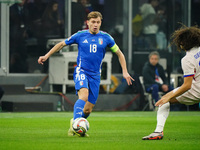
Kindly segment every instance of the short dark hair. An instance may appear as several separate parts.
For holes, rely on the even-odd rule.
[[[87,17],[88,21],[89,20],[92,18],[96,18],[100,17],[101,21],[103,19],[102,14],[100,12],[96,11],[93,11],[89,13]]]

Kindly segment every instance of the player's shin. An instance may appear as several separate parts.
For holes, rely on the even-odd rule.
[[[162,105],[162,106],[158,108],[157,115],[157,125],[155,131],[156,132],[162,132],[163,131],[166,120],[169,114],[170,108],[170,103],[169,102]]]
[[[83,113],[83,109],[85,105],[86,102],[80,99],[78,99],[75,104],[74,107],[74,120],[77,118],[82,117]]]

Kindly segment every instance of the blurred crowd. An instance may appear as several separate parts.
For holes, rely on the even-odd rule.
[[[64,14],[65,0],[45,0],[47,1],[39,0],[21,0],[21,3],[16,3],[10,6],[10,69],[10,73],[26,73],[31,72],[27,62],[27,58],[31,55],[39,56],[46,52],[46,44],[48,39],[65,38],[64,23]],[[77,30],[87,29],[86,21],[88,19],[86,18],[87,14],[93,10],[89,0],[72,0],[72,33],[79,31]]]

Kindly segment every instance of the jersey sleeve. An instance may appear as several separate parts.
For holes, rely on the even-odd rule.
[[[108,37],[107,38],[108,46],[111,50],[112,52],[116,52],[119,48],[117,44],[115,42],[112,36],[108,34],[107,35]]]
[[[80,32],[78,32],[74,34],[65,40],[66,45],[70,45],[76,43],[77,45],[77,40],[79,33]]]
[[[194,64],[190,63],[192,62],[188,60],[189,59],[183,58],[181,61],[183,71],[184,77],[190,77],[194,76],[194,72],[195,68]]]

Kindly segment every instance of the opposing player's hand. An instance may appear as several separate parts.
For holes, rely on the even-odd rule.
[[[43,65],[43,61],[44,62],[49,58],[45,56],[40,56],[38,60],[38,63]]]
[[[128,85],[132,85],[132,81],[136,81],[128,74],[130,73],[123,73],[123,77],[125,78]]]
[[[170,101],[170,97],[168,95],[164,95],[160,100],[156,102],[155,106],[161,106],[166,103]]]

